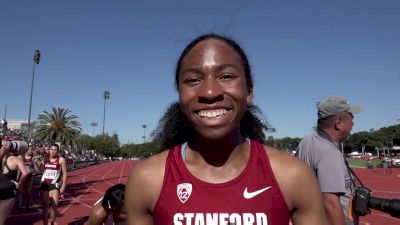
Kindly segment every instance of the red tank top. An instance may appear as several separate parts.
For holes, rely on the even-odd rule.
[[[257,141],[251,140],[251,151],[249,160],[243,172],[234,179],[226,183],[214,184],[202,181],[193,176],[186,167],[181,155],[181,145],[176,146],[169,151],[167,158],[164,179],[159,198],[153,211],[153,221],[155,225],[165,225],[169,224],[180,225],[215,225],[219,224],[262,225],[288,225],[290,216],[285,200],[272,171],[267,154],[265,152],[264,146]]]
[[[33,157],[32,157],[28,159],[24,157],[26,156],[23,156],[23,161],[26,168],[28,172],[34,171],[33,170],[34,167],[33,162]]]
[[[59,182],[61,173],[61,166],[59,162],[60,158],[58,156],[55,161],[53,161],[47,160],[45,164],[45,169],[42,176],[41,180],[42,182],[46,182],[48,184],[54,184]]]

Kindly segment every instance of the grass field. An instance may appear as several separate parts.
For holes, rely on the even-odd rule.
[[[353,167],[361,167],[366,168],[366,165],[368,161],[367,160],[353,159],[347,159],[349,163],[350,166]],[[375,160],[371,160],[374,167],[376,167],[376,165],[381,163],[382,161],[382,159],[373,159]]]

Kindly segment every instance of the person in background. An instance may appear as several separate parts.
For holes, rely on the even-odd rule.
[[[24,184],[27,174],[23,161],[19,157],[14,156],[15,152],[10,146],[5,143],[3,144],[0,139],[0,160],[1,164],[0,171],[0,225],[4,225],[7,217],[11,211],[15,203],[17,192]],[[19,170],[21,174],[19,181],[17,183],[17,176]]]
[[[95,203],[91,211],[88,221],[88,225],[101,225],[105,223],[111,219],[114,225],[121,225],[125,224],[126,216],[124,207],[125,185],[123,184],[116,184],[106,190],[105,195]]]
[[[318,121],[317,122],[317,130],[313,133],[303,138],[297,147],[296,154],[298,158],[305,161],[313,170],[318,180],[323,195],[323,199],[326,213],[329,220],[332,225],[349,225],[358,224],[358,219],[352,212],[351,204],[352,188],[351,176],[348,169],[344,158],[339,147],[340,143],[348,139],[354,124],[353,121],[354,114],[360,113],[364,110],[360,107],[351,105],[349,101],[344,97],[340,96],[333,96],[325,99],[318,103],[317,110]]]
[[[19,195],[19,204],[20,208],[22,208],[24,204],[25,208],[27,212],[30,208],[31,197],[32,187],[32,182],[33,174],[37,172],[34,165],[33,158],[33,154],[34,148],[33,150],[33,145],[29,145],[29,146],[26,152],[19,156],[22,160],[26,169],[27,173],[26,179]]]
[[[223,36],[214,34],[207,34],[194,39],[183,51],[176,66],[175,81],[179,96],[179,102],[171,104],[155,132],[154,142],[160,145],[162,149],[170,149],[154,155],[138,164],[129,175],[125,201],[127,224],[133,225],[196,224],[208,224],[212,221],[219,224],[230,224],[287,225],[291,219],[295,225],[305,225],[312,224],[325,225],[326,221],[321,195],[316,178],[305,163],[286,153],[263,145],[268,128],[260,116],[260,110],[253,103],[253,81],[248,60],[242,48],[233,40]]]
[[[64,192],[66,187],[67,175],[67,171],[65,159],[58,155],[59,150],[59,146],[56,144],[52,144],[49,149],[49,157],[42,166],[43,174],[41,179],[40,190],[41,195],[42,199],[43,215],[43,219],[44,225],[48,225],[49,216],[48,211],[50,203],[50,221],[52,225],[54,225],[56,217],[59,215],[58,209],[58,204],[60,197]]]

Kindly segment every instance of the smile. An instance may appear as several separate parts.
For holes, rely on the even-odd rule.
[[[210,119],[214,119],[220,117],[224,115],[229,111],[225,109],[218,109],[216,110],[202,110],[198,112],[198,114],[200,117]]]

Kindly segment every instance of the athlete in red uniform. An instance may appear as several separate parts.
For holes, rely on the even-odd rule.
[[[45,225],[49,224],[48,223],[48,207],[50,202],[50,221],[52,225],[54,224],[56,216],[59,214],[57,210],[59,198],[60,194],[64,193],[66,185],[67,173],[66,162],[64,158],[58,155],[59,147],[56,143],[50,146],[49,153],[49,160],[45,161],[43,175],[42,175],[40,188],[43,205],[43,221]]]
[[[303,162],[281,151],[262,145],[268,127],[260,117],[261,111],[252,104],[253,96],[253,82],[247,57],[241,47],[234,41],[225,37],[213,34],[207,34],[199,37],[191,42],[183,51],[178,61],[175,76],[175,80],[179,95],[179,103],[172,104],[160,122],[155,134],[154,141],[161,144],[162,149],[169,149],[153,156],[139,164],[129,176],[125,201],[127,224],[134,225],[170,225],[201,225],[228,224],[287,225],[290,219],[297,225],[304,225],[308,224],[323,225],[327,224],[320,191],[315,177],[308,166]]]
[[[27,171],[26,181],[24,183],[23,187],[21,188],[21,192],[19,196],[18,195],[19,201],[19,206],[21,209],[24,205],[26,210],[30,209],[31,196],[32,188],[32,183],[33,173],[36,172],[36,171],[33,160],[33,146],[29,146],[26,152],[19,156],[23,161],[25,167]]]

